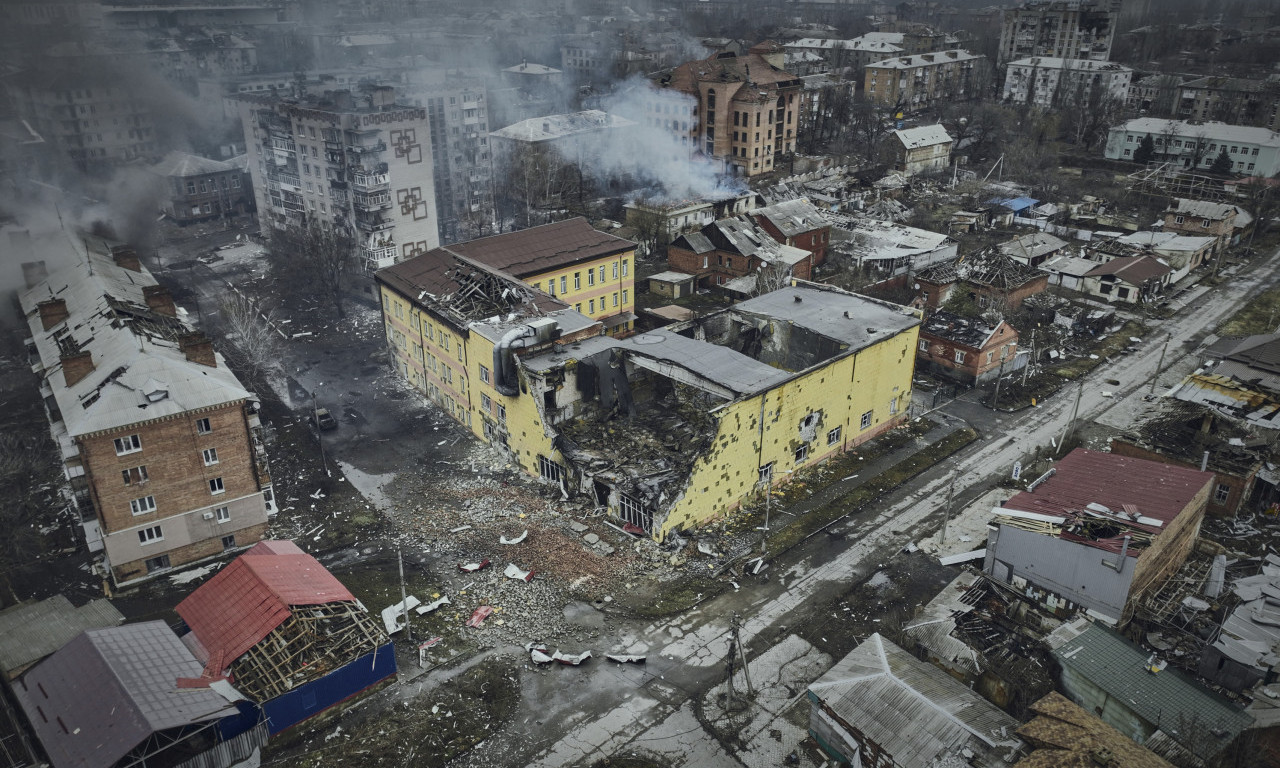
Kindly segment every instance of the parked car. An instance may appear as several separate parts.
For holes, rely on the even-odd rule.
[[[326,407],[316,409],[316,421],[320,430],[325,431],[336,429],[339,424]]]

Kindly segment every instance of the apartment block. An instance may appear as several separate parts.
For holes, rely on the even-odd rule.
[[[985,57],[956,49],[941,52],[886,59],[866,65],[864,77],[864,92],[867,98],[879,104],[905,109],[926,107],[941,99],[956,101],[977,98],[980,94],[976,91],[975,68],[979,62],[985,62]]]
[[[429,139],[435,188],[435,208],[439,242],[446,244],[467,240],[488,233],[495,227],[493,161],[489,138],[490,118],[487,91],[482,81],[447,81],[432,85],[414,85],[407,88],[407,97],[426,108],[429,122]]]
[[[1280,172],[1280,135],[1266,128],[1211,122],[1203,123],[1153,118],[1137,118],[1110,128],[1103,155],[1109,159],[1132,160],[1146,136],[1152,136],[1155,151],[1152,160],[1159,162],[1168,161],[1179,164],[1184,168],[1208,169],[1225,148],[1232,163],[1232,171],[1242,175],[1271,177]]]
[[[1202,77],[1182,83],[1178,88],[1177,117],[1195,121],[1219,121],[1236,125],[1264,127],[1274,130],[1280,126],[1280,83],[1273,80],[1256,80],[1222,77]]]
[[[346,230],[355,236],[359,267],[368,273],[438,247],[440,240],[429,109],[400,100],[391,86],[376,86],[356,92],[345,90],[287,100],[273,95],[242,94],[236,97],[250,159],[249,167],[264,237],[274,229],[315,225]]]
[[[1076,59],[1109,60],[1122,0],[1037,0],[1006,11],[1003,15],[998,65],[1032,56]]]
[[[1002,94],[1003,101],[1022,104],[1030,103],[1043,107],[1086,107],[1092,99],[1104,98],[1122,102],[1128,100],[1133,70],[1113,62],[1049,57],[1030,57],[1010,62],[1007,66]]]
[[[692,156],[700,156],[720,161],[729,173],[747,177],[771,172],[781,157],[793,152],[798,131],[796,117],[804,82],[783,69],[785,50],[778,44],[767,41],[751,48],[747,54],[720,53],[703,60],[688,62],[650,78],[657,90],[645,100],[645,118],[647,124],[671,131]]]
[[[53,436],[61,449],[67,477],[92,550],[103,550],[112,582],[121,587],[173,568],[254,544],[263,537],[275,502],[254,401],[206,338],[179,319],[173,299],[141,265],[132,248],[86,236],[66,243],[75,264],[33,282],[18,298],[30,329],[29,351],[40,376]],[[35,277],[40,267],[33,263],[28,271]]]

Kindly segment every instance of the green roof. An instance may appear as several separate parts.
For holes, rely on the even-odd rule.
[[[1152,674],[1148,669],[1150,654],[1134,646],[1112,631],[1095,624],[1052,652],[1058,663],[1091,682],[1146,721],[1155,725],[1182,746],[1204,759],[1212,758],[1254,721],[1252,717],[1226,699],[1215,694],[1171,667]]]

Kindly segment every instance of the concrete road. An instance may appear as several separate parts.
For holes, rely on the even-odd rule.
[[[675,765],[694,765],[665,735],[673,718],[686,724],[692,719],[681,716],[696,691],[704,692],[721,680],[731,614],[736,610],[746,618],[740,635],[757,657],[770,650],[751,640],[802,620],[807,602],[832,597],[875,570],[878,564],[938,525],[947,487],[955,479],[957,506],[981,494],[1037,446],[1050,446],[1064,431],[1078,405],[1079,419],[1095,421],[1114,409],[1134,407],[1148,391],[1159,361],[1165,334],[1170,339],[1158,390],[1174,384],[1173,363],[1193,352],[1212,328],[1273,282],[1280,267],[1280,252],[1262,264],[1249,266],[1228,283],[1198,297],[1175,318],[1158,323],[1138,351],[1100,365],[1079,387],[1072,385],[1036,409],[994,417],[999,432],[907,485],[877,514],[851,519],[840,527],[849,546],[833,558],[804,556],[775,566],[785,569],[773,584],[747,586],[679,616],[637,628],[616,640],[627,652],[652,654],[645,674],[621,678],[605,667],[599,673],[611,677],[581,686],[584,696],[561,695],[544,717],[536,737],[527,733],[518,741],[502,738],[465,764],[502,764],[501,753],[510,759],[534,753],[527,763],[538,766],[586,765],[605,756],[633,751],[643,754],[661,753]],[[715,747],[701,728],[687,731],[682,740],[706,761],[710,750],[720,765],[732,756]],[[601,709],[603,686],[611,686],[616,705]],[[934,417],[951,418],[945,405]],[[1119,387],[1102,383],[1118,379]],[[743,754],[743,764],[756,762]]]

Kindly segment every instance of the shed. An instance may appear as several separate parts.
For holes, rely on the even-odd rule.
[[[22,603],[0,611],[0,668],[10,682],[33,664],[58,650],[86,630],[118,626],[124,622],[124,616],[106,599],[94,600],[77,609],[64,595],[56,595],[43,601]]]
[[[681,272],[668,270],[652,275],[648,278],[650,292],[667,298],[676,299],[691,295],[695,291],[696,276]]]

